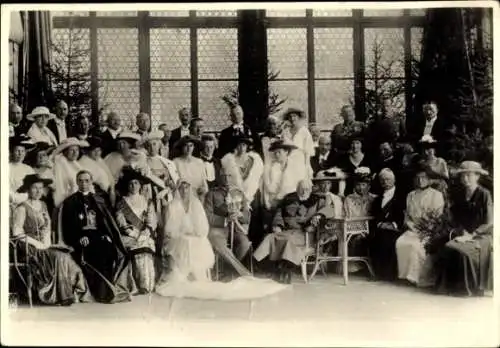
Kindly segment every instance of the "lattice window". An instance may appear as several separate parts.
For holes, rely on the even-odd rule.
[[[367,17],[371,17],[371,16],[375,17],[380,16],[386,16],[395,17],[402,16],[403,14],[403,9],[364,9],[363,11],[363,15]]]
[[[427,8],[413,8],[415,9],[410,9],[409,12],[411,16],[425,16],[427,11]]]
[[[185,17],[189,16],[189,11],[183,10],[173,10],[169,11],[150,11],[149,14],[152,17]]]
[[[96,14],[96,16],[108,17],[134,17],[138,15],[138,12],[136,11],[97,11]]]
[[[303,78],[307,78],[307,54],[306,49],[307,45],[306,38],[306,29],[292,29],[267,29],[268,55],[269,65],[271,70],[280,72],[278,79]]]
[[[380,29],[365,29],[365,67],[367,78],[404,77],[404,33],[402,28],[388,28]]]
[[[389,97],[392,101],[392,105],[394,109],[400,112],[404,112],[406,103],[405,102],[405,79],[386,79],[384,80],[380,79],[376,80],[372,79],[367,79],[365,83],[367,95],[366,100],[367,104],[366,106],[367,112],[370,116],[374,116],[374,110],[370,110],[370,106],[374,106],[373,92],[376,91],[380,103],[382,92],[384,92],[389,95]]]
[[[199,81],[199,116],[205,120],[205,127],[207,131],[219,131],[226,127],[230,124],[229,114],[229,110],[227,106],[220,97],[238,88],[238,80],[232,81]]]
[[[420,60],[421,51],[422,47],[423,32],[423,28],[411,28],[411,54],[413,59]]]
[[[122,126],[133,128],[135,125],[135,118],[140,109],[139,81],[99,81],[99,107],[104,109],[104,114],[114,111],[122,117]]]
[[[150,49],[151,77],[153,80],[160,79],[190,79],[190,73],[191,69],[190,64],[190,42],[189,29],[160,29],[150,29]]]
[[[87,11],[50,11],[50,13],[52,17],[65,16],[89,16],[89,12]]]
[[[235,10],[198,10],[200,11],[196,11],[196,16],[201,17],[236,17],[237,15],[237,11]]]
[[[178,126],[179,122],[178,117],[178,111],[183,107],[191,107],[191,85],[190,81],[151,81],[152,123],[154,129],[162,123],[167,123],[169,128],[172,129]]]
[[[313,12],[313,16],[318,17],[337,17],[348,16],[352,16],[352,10],[348,9],[314,9]]]
[[[266,10],[266,16],[269,17],[305,17],[306,15],[306,11],[301,9],[297,10]]]
[[[52,66],[62,68],[61,72],[72,75],[79,74],[88,74],[90,71],[90,50],[86,53],[81,51],[89,50],[90,46],[90,34],[89,29],[78,28],[74,29],[53,29],[51,34],[52,44],[51,51],[52,57]]]
[[[321,78],[353,77],[353,32],[352,28],[314,28],[315,68],[315,77]]]
[[[308,105],[308,94],[307,81],[292,81],[281,80],[277,81],[269,81],[269,89],[280,96],[281,98],[286,100],[282,107],[283,112],[287,107],[293,106],[302,109],[307,115]]]
[[[98,79],[139,79],[138,62],[139,57],[138,48],[138,29],[132,29],[114,28],[112,29],[99,29],[97,34],[98,40]]]
[[[230,93],[238,89],[238,52],[237,29],[233,28],[225,29],[197,29],[198,58],[198,70],[199,86],[198,90],[199,108],[199,116],[204,118],[206,130],[220,130],[226,126],[228,122],[227,114],[228,110],[226,105],[221,98],[225,94]]]
[[[315,80],[316,111],[316,121],[322,129],[332,129],[335,124],[343,122],[340,116],[340,110],[343,105],[349,104],[354,102],[354,80],[351,79],[347,80]]]

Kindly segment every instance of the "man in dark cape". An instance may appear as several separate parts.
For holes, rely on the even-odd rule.
[[[82,269],[88,282],[91,293],[98,302],[112,303],[130,301],[131,292],[137,291],[131,276],[129,258],[121,239],[118,227],[103,198],[90,192],[92,181],[91,173],[82,171],[77,174],[77,182],[79,191],[65,199],[59,209],[58,229],[59,243],[63,242],[73,248],[73,257]]]

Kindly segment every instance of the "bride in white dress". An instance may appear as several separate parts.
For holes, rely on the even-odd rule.
[[[215,258],[212,247],[208,239],[209,225],[203,206],[192,190],[188,182],[181,179],[178,184],[178,188],[174,198],[169,205],[166,214],[166,223],[164,228],[165,240],[162,252],[162,258],[169,258],[170,268],[164,270],[156,286],[156,293],[162,296],[171,297],[225,300],[243,300],[263,297],[278,292],[286,287],[271,280],[251,277],[241,277],[227,283],[219,282],[211,282],[210,271],[214,264]]]

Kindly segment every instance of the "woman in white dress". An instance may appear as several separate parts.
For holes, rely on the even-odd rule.
[[[87,140],[90,146],[85,149],[85,154],[78,160],[81,167],[89,171],[92,175],[94,186],[97,192],[101,193],[107,202],[109,198],[109,204],[114,207],[116,200],[115,188],[113,175],[104,161],[101,156],[102,152],[102,142],[100,138],[96,137],[89,137]]]
[[[285,128],[282,135],[282,138],[289,141],[295,145],[297,149],[291,152],[289,157],[294,166],[304,166],[306,169],[306,177],[302,178],[305,180],[312,180],[313,172],[310,162],[311,157],[315,155],[315,148],[313,139],[308,127],[306,116],[302,110],[295,108],[288,108],[283,115],[283,120],[289,123],[289,127]]]
[[[236,139],[236,147],[233,152],[226,154],[221,160],[222,167],[226,173],[231,173],[230,177],[231,181],[228,184],[239,188],[245,195],[246,200],[250,204],[253,202],[255,195],[261,184],[261,179],[263,172],[264,165],[260,155],[250,149],[253,143],[252,139],[248,137],[243,136]]]
[[[420,169],[416,176],[416,185],[417,189],[409,193],[407,197],[406,210],[404,224],[407,230],[400,236],[396,242],[396,250],[398,265],[398,271],[400,279],[406,280],[415,285],[424,287],[433,285],[432,259],[426,255],[426,251],[424,245],[425,241],[419,235],[418,227],[419,220],[432,215],[438,217],[443,213],[445,203],[442,193],[437,190],[430,187],[430,182],[426,169]]]
[[[181,297],[217,300],[241,300],[258,298],[270,295],[285,288],[281,285],[271,280],[248,277],[241,277],[228,283],[218,282],[212,282],[210,278],[210,271],[215,261],[215,256],[208,238],[209,228],[209,223],[202,204],[187,180],[180,178],[178,185],[178,189],[166,213],[166,223],[164,229],[164,243],[162,253],[162,257],[169,260],[170,269],[164,268],[155,290],[158,295],[169,297]]]
[[[55,180],[54,203],[56,208],[69,196],[74,193],[77,192],[78,188],[76,181],[76,177],[78,172],[84,169],[78,161],[80,154],[81,148],[88,147],[90,143],[71,137],[62,141],[60,145],[55,149],[53,154],[54,158],[54,176]]]

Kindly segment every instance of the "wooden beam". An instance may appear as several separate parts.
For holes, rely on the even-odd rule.
[[[354,82],[355,110],[356,118],[362,121],[366,120],[365,109],[365,71],[364,48],[364,29],[359,20],[362,16],[362,10],[353,10],[353,14],[356,24],[353,29],[353,60]]]
[[[404,28],[404,57],[405,67],[404,65],[405,73],[405,109],[406,119],[411,118],[413,102],[412,99],[412,84],[413,86],[412,77],[412,67],[411,36],[411,26],[407,24]],[[404,10],[404,16],[410,16],[410,10]]]
[[[90,45],[90,61],[91,81],[91,85],[92,103],[91,107],[92,111],[92,122],[95,127],[99,125],[99,95],[98,72],[99,67],[98,64],[98,50],[97,31],[97,27],[94,20],[95,20],[96,12],[89,12],[90,20],[90,33],[89,37]]]
[[[150,31],[148,25],[148,11],[139,11],[139,18],[138,43],[139,65],[139,74],[140,96],[140,111],[145,112],[151,115],[151,86],[150,55]]]
[[[197,54],[198,50],[197,33],[197,28],[193,26],[190,29],[190,53],[191,75],[191,111],[194,116],[198,116],[199,112],[198,103],[199,98],[198,93],[199,93],[198,82],[198,68],[197,64],[198,60]],[[196,11],[190,11],[190,19],[193,20],[196,16]]]
[[[308,21],[307,26],[306,32],[307,44],[307,68],[308,90],[308,112],[309,122],[316,122],[315,106],[316,102],[315,97],[315,67],[314,44],[314,27],[312,21],[312,10],[306,10],[306,16]]]

